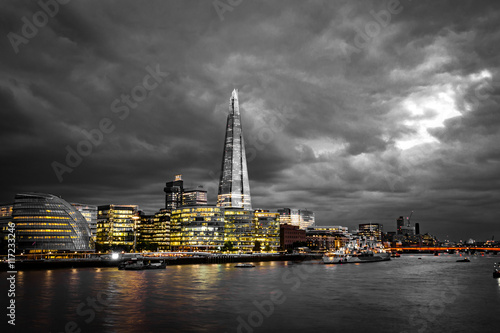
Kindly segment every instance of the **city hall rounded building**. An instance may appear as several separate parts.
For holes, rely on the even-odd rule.
[[[81,213],[76,210],[73,206],[61,198],[50,194],[38,193],[22,193],[16,195],[13,209],[12,218],[15,224],[16,236],[16,240],[18,252],[35,253],[63,251],[91,251],[90,242],[91,233],[87,222]]]

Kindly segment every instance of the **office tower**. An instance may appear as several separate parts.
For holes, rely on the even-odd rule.
[[[358,235],[363,236],[367,238],[373,237],[375,239],[379,241],[382,241],[383,224],[373,223],[369,223],[367,224],[359,224],[359,226]]]
[[[77,203],[71,203],[83,216],[87,222],[90,230],[91,232],[91,238],[93,243],[95,243],[96,239],[97,221],[97,206]]]
[[[419,223],[415,223],[415,234],[418,235],[420,234],[420,230]]]
[[[237,90],[235,89],[232,93],[230,100],[226,129],[220,180],[219,186],[217,206],[219,207],[242,208],[247,210],[251,210],[251,200],[244,141],[243,137]]]
[[[182,205],[182,195],[184,191],[183,184],[182,175],[178,174],[180,175],[176,175],[174,180],[166,183],[166,185],[164,188],[164,192],[166,193],[165,204],[165,208],[169,210],[176,209]]]
[[[399,235],[403,234],[402,229],[405,225],[404,221],[404,217],[402,216],[400,216],[397,220],[397,234]]]
[[[255,246],[254,247],[254,251],[269,252],[276,252],[280,246],[280,214],[266,210],[255,210],[253,215],[254,233],[253,237]],[[304,234],[305,237],[305,231]]]
[[[280,215],[280,224],[291,224],[291,209],[289,208],[281,208],[283,209],[278,209],[277,211]]]
[[[146,215],[141,211],[139,212],[140,224],[139,229],[136,235],[137,236],[136,241],[136,251],[157,251],[157,246],[154,242],[155,226],[154,215]]]
[[[140,224],[140,218],[138,214],[138,205],[115,205],[111,204],[109,205],[98,206],[97,239],[96,244],[96,248],[103,250],[113,249],[132,250],[137,241],[138,231]]]
[[[315,223],[315,216],[313,211],[306,209],[302,209],[300,210],[299,211],[299,225],[300,229],[307,229],[307,227],[312,227]]]
[[[207,191],[203,190],[203,186],[199,186],[197,189],[191,190],[185,190],[182,194],[182,205],[185,206],[194,206],[207,205]]]
[[[314,226],[315,222],[315,216],[313,211],[306,209],[297,209],[283,208],[277,210],[280,215],[280,224],[289,224],[297,226],[301,229],[305,230],[309,227]]]
[[[410,236],[415,235],[415,227],[411,227],[410,224],[410,222],[408,220],[405,224],[405,220],[403,216],[400,216],[397,220],[397,234],[400,235],[405,235]]]
[[[172,211],[170,219],[170,246],[173,251],[218,251],[224,245],[224,220],[223,209],[212,206],[200,206],[196,207],[183,207]]]
[[[170,220],[171,212],[166,209],[162,209],[155,213],[153,217],[155,233],[154,231],[153,242],[157,244],[158,250],[163,251],[170,249]]]
[[[254,250],[255,242],[254,236],[255,236],[254,214],[253,210],[247,210],[240,208],[226,208],[224,211],[225,230],[224,231],[224,242],[231,242],[235,252],[249,253]]]
[[[38,193],[22,193],[16,195],[12,215],[12,219],[16,225],[15,227],[17,248],[19,252],[34,253],[38,253],[64,251],[91,251],[92,249],[90,245],[91,233],[87,222],[80,212],[70,204],[61,198],[50,194]]]

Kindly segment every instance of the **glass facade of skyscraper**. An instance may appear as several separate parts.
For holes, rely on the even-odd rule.
[[[70,204],[59,197],[50,194],[38,193],[22,193],[16,195],[12,215],[12,219],[16,225],[16,241],[18,250],[27,253],[35,253],[65,251],[91,251],[90,243],[91,233],[85,218]]]
[[[238,92],[235,88],[232,93],[230,100],[224,145],[223,156],[219,186],[217,206],[225,208],[241,208],[251,210],[251,200],[244,140],[242,131],[241,118],[238,99]]]

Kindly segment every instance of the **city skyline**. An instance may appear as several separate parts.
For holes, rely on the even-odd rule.
[[[0,91],[2,163],[1,170],[3,181],[0,202],[13,202],[15,194],[34,191],[62,196],[67,201],[88,204],[136,204],[150,214],[164,206],[164,184],[182,173],[189,188],[204,184],[210,203],[216,203],[228,92],[238,88],[246,139],[249,178],[253,207],[275,209],[285,207],[307,208],[315,212],[317,225],[340,225],[353,228],[362,223],[381,223],[386,231],[396,230],[396,219],[413,211],[412,223],[420,223],[421,234],[428,232],[442,239],[488,239],[500,237],[499,214],[499,81],[498,38],[495,27],[500,21],[500,9],[495,2],[427,2],[399,1],[397,6],[388,7],[387,2],[350,3],[346,1],[278,4],[244,1],[222,12],[209,3],[140,3],[124,1],[120,7],[94,1],[91,6],[74,1],[64,5],[24,43],[15,45],[7,36],[12,32],[22,35],[26,19],[43,9],[35,2],[4,3],[0,61]]]

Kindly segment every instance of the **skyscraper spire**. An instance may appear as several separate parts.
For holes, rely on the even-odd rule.
[[[231,96],[229,106],[229,112],[227,120],[226,130],[219,188],[217,206],[222,207],[243,208],[248,210],[252,210],[248,176],[246,156],[239,109],[238,94],[238,90],[234,89]]]

